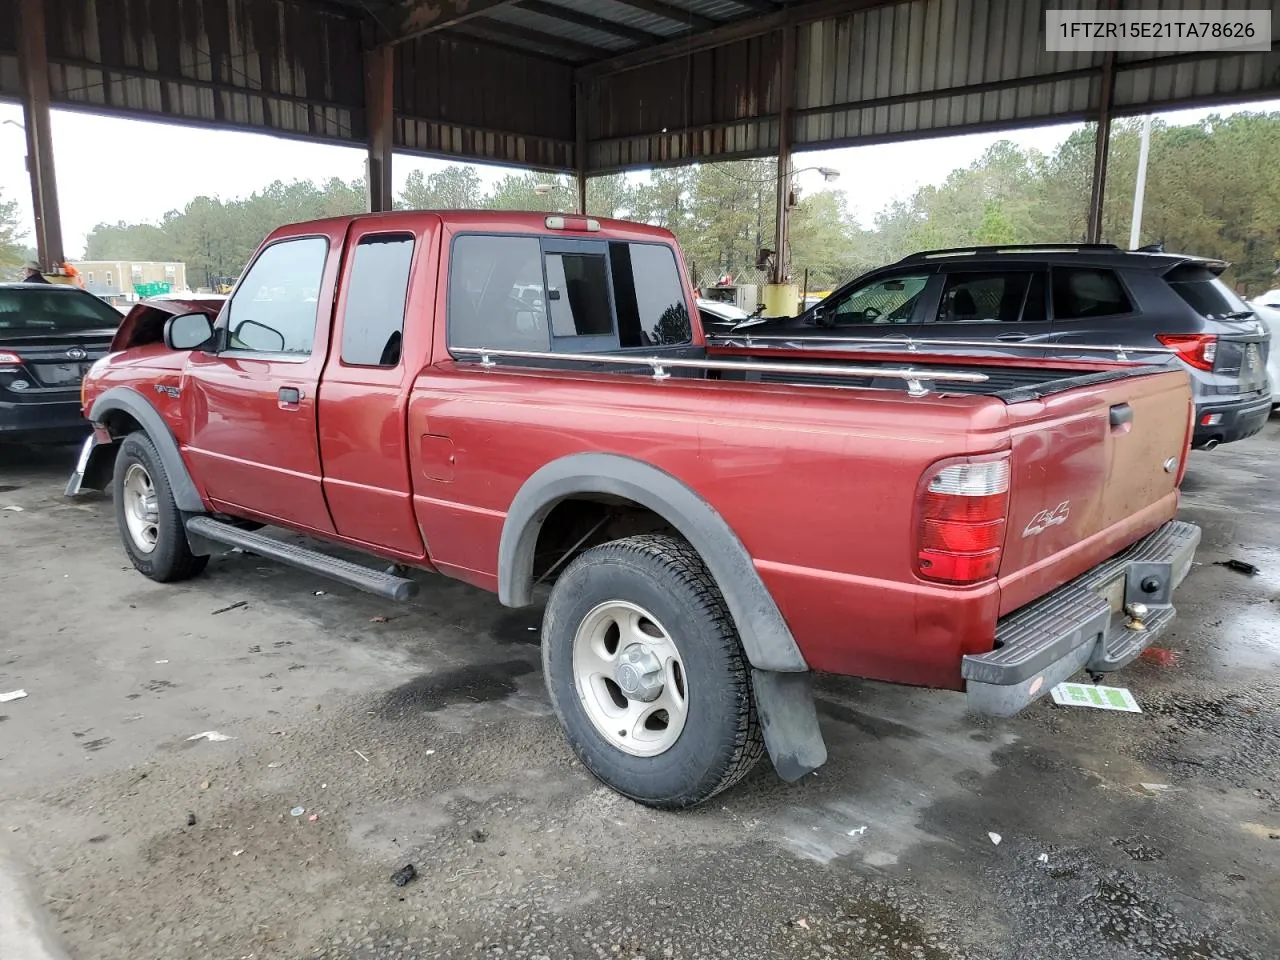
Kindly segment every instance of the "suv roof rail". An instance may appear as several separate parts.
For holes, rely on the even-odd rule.
[[[970,255],[1036,252],[1115,252],[1120,250],[1115,244],[1105,243],[1038,243],[1036,244],[1017,244],[995,245],[950,248],[917,252],[904,257],[899,263],[918,262],[935,258]]]

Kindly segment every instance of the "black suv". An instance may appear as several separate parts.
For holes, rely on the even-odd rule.
[[[1040,358],[1099,357],[1098,350],[1072,350],[1076,346],[1118,346],[1170,351],[1190,374],[1197,409],[1193,446],[1208,449],[1258,433],[1271,413],[1271,391],[1265,371],[1271,335],[1253,312],[1219,277],[1229,264],[1222,261],[1162,252],[1126,251],[1109,244],[1084,244],[977,247],[921,252],[857,278],[799,316],[740,327],[742,335],[983,341],[981,352]],[[1130,353],[1130,360],[1171,363],[1167,353]],[[973,349],[921,344],[920,352]]]
[[[82,289],[58,284],[0,283],[0,441],[64,443],[82,439],[91,429],[80,410],[80,388],[83,375],[94,361],[105,354],[123,316],[110,305]]]

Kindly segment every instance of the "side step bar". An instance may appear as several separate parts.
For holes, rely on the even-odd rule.
[[[234,547],[313,573],[335,580],[364,591],[397,601],[407,600],[417,594],[418,584],[411,580],[373,569],[294,544],[281,541],[257,532],[245,530],[203,515],[187,518],[186,528],[190,536]]]

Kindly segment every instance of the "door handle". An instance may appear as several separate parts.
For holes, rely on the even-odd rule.
[[[296,408],[302,398],[302,391],[295,387],[281,387],[278,391],[278,397],[279,405],[283,408]]]
[[[1004,334],[996,337],[997,341],[1008,342],[1020,342],[1028,340],[1028,336],[1023,334]]]

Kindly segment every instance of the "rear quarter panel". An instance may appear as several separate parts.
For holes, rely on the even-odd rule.
[[[936,459],[995,451],[1007,443],[1005,404],[981,396],[911,399],[892,391],[822,389],[681,379],[657,382],[642,376],[501,368],[486,372],[476,365],[444,361],[420,375],[410,406],[408,430],[415,462],[415,506],[433,562],[441,569],[488,589],[496,588],[498,546],[506,513],[519,488],[537,469],[554,460],[579,452],[608,452],[635,458],[665,470],[707,500],[742,540],[813,669],[933,686],[959,686],[959,655],[988,648],[999,598],[995,583],[967,590],[945,589],[920,582],[913,574],[915,497],[921,475]],[[448,437],[448,464],[440,458],[441,437]]]

